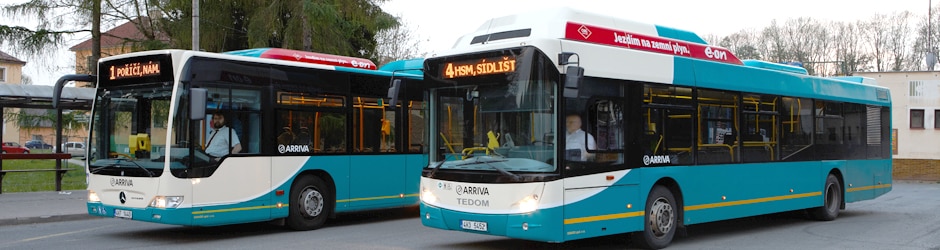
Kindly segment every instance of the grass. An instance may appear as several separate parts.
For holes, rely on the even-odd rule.
[[[7,173],[3,176],[2,185],[2,193],[21,192],[55,191],[55,172],[19,172]],[[86,188],[86,183],[85,173],[81,165],[72,164],[62,160],[62,169],[76,169],[67,172],[63,175],[62,182],[62,190],[82,190]],[[39,169],[55,169],[55,160],[2,160],[2,170]],[[50,153],[50,150],[40,150],[31,150],[31,153]]]

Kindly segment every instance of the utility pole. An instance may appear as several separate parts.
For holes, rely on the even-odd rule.
[[[932,34],[932,0],[929,0],[928,13],[927,45],[925,59],[926,64],[928,71],[933,71],[934,67],[937,62],[937,52],[932,45],[931,39],[933,39]]]
[[[192,2],[193,8],[192,13],[192,50],[199,51],[199,0],[193,0]]]

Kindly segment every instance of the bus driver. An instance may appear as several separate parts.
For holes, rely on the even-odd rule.
[[[587,161],[589,157],[587,150],[596,150],[596,143],[594,138],[591,134],[587,133],[581,129],[582,123],[580,116],[576,114],[569,114],[566,118],[566,124],[567,134],[565,144],[566,142],[566,148],[565,158],[568,160]]]
[[[240,141],[234,130],[226,126],[225,125],[225,116],[220,112],[216,112],[212,114],[211,123],[212,128],[207,135],[208,136],[205,151],[209,155],[211,156],[214,161],[218,161],[222,157],[232,153],[237,153],[241,151]]]

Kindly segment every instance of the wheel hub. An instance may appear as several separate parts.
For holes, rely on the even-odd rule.
[[[322,211],[324,207],[323,197],[320,192],[313,188],[307,187],[301,194],[302,205],[302,209],[305,213],[307,217],[315,217],[319,215]]]
[[[675,222],[675,215],[672,207],[665,198],[661,197],[654,201],[650,209],[649,223],[652,231],[656,237],[663,237],[671,230]]]

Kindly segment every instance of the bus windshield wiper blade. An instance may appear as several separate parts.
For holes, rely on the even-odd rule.
[[[456,166],[462,166],[480,164],[486,164],[498,162],[505,162],[509,160],[485,160],[487,161],[482,160],[478,160],[478,161],[469,162],[455,165]]]
[[[432,169],[429,173],[427,177],[429,178],[433,177],[434,173],[447,161],[442,160],[442,161],[432,168]]]
[[[518,175],[511,173],[504,168],[491,164],[489,163],[496,162],[503,162],[501,161],[485,161],[487,162],[482,162],[494,169],[498,172],[507,176],[512,177],[512,179],[517,181],[522,178]]]
[[[475,164],[485,164],[490,167],[494,169],[498,172],[507,176],[512,177],[513,180],[519,180],[521,177],[508,171],[504,168],[489,163],[500,162],[506,162],[510,160],[476,160],[478,161],[470,162],[458,165],[459,166]]]

